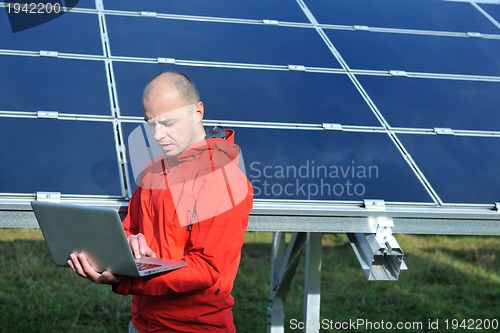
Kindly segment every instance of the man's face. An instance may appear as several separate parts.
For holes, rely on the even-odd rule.
[[[196,104],[187,105],[182,99],[177,92],[164,93],[151,95],[143,101],[144,107],[145,119],[153,133],[155,139],[167,157],[179,156],[186,148],[197,142],[197,127],[200,123],[203,115],[203,104],[200,102]]]

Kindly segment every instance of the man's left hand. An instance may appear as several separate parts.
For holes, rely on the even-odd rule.
[[[119,283],[122,277],[114,275],[108,271],[105,271],[101,273],[97,272],[92,266],[87,256],[83,253],[72,253],[68,262],[69,265],[74,272],[80,276],[88,279],[97,284],[108,284],[113,285]]]

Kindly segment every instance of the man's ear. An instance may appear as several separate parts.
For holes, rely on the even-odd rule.
[[[196,120],[196,124],[202,123],[202,122],[204,115],[204,105],[201,101],[196,104],[195,114]]]

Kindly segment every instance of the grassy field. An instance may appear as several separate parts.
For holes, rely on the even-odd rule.
[[[493,237],[454,237],[397,235],[398,241],[405,252],[405,260],[410,269],[401,273],[399,281],[393,282],[367,281],[344,235],[325,235],[323,243],[321,317],[323,321],[342,322],[361,319],[369,321],[373,325],[383,323],[422,323],[423,329],[393,330],[399,332],[466,332],[465,328],[451,329],[452,320],[475,319],[500,320],[500,239]],[[125,332],[130,319],[129,310],[130,298],[113,294],[108,286],[98,286],[76,276],[68,269],[58,268],[53,265],[38,229],[0,229],[0,332]],[[248,233],[241,265],[234,291],[236,302],[234,313],[238,332],[265,332],[268,302],[270,273],[270,233]],[[293,332],[294,325],[289,325],[303,320],[303,262],[301,262],[286,303],[285,332]],[[382,329],[335,330],[327,327],[320,332],[386,332]],[[439,329],[429,329],[429,322],[439,324]],[[473,331],[496,332],[492,328]],[[449,323],[450,329],[446,331],[445,320]]]

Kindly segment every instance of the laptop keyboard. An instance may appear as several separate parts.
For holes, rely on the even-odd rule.
[[[162,266],[158,264],[144,263],[136,263],[138,270],[141,271],[157,267]]]

